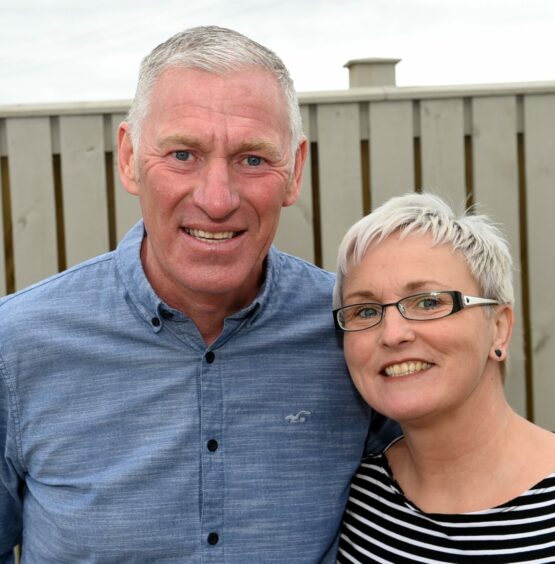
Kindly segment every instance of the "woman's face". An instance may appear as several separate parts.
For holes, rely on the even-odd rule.
[[[487,381],[500,377],[497,360],[494,353],[495,348],[506,349],[510,335],[511,314],[507,306],[497,306],[495,315],[488,315],[484,307],[467,308],[449,317],[426,321],[413,321],[404,319],[395,307],[387,307],[380,325],[358,332],[345,333],[344,344],[345,356],[353,381],[366,401],[380,412],[400,422],[421,421],[448,413],[484,396],[482,392]],[[356,266],[350,266],[343,288],[343,305],[365,302],[390,303],[421,292],[443,290],[457,290],[466,295],[480,296],[480,291],[463,257],[448,245],[433,246],[430,235],[410,235],[402,241],[395,233],[382,242],[369,248],[362,262]]]

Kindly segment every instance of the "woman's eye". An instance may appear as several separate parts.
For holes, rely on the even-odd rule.
[[[182,161],[187,161],[191,159],[192,155],[190,151],[176,151],[173,153],[176,159]]]
[[[373,307],[365,307],[357,310],[356,315],[358,317],[364,319],[369,319],[374,318],[379,316],[379,313],[377,309]]]
[[[441,301],[439,299],[435,298],[427,298],[420,300],[417,304],[419,308],[424,309],[433,309],[438,307],[441,305]]]
[[[260,166],[264,161],[265,160],[261,157],[252,155],[248,155],[250,156],[245,157],[244,161],[248,166],[255,167]]]

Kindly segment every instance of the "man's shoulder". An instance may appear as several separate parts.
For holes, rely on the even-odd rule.
[[[268,284],[266,291],[268,301],[272,309],[277,309],[288,315],[293,311],[298,311],[302,308],[305,312],[310,311],[312,316],[322,316],[324,326],[328,326],[328,316],[331,320],[332,300],[332,294],[335,281],[335,275],[301,258],[279,251],[271,256],[275,265],[271,270],[271,279]],[[313,318],[311,322],[315,323]]]
[[[83,305],[82,301],[87,292],[94,288],[98,288],[106,282],[107,271],[111,268],[113,260],[113,251],[87,260],[59,273],[53,275],[7,296],[0,298],[0,319],[5,320],[13,314],[20,318],[24,315],[39,309],[43,310],[49,307],[56,307],[61,302],[67,304],[73,299]]]
[[[276,256],[279,258],[281,271],[279,275],[290,277],[298,276],[301,281],[303,280],[308,284],[315,284],[327,291],[334,285],[336,277],[334,273],[327,271],[316,265],[306,260],[299,257],[276,249]]]

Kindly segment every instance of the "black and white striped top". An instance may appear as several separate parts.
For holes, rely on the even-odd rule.
[[[518,497],[493,509],[456,515],[424,513],[408,500],[394,479],[384,454],[368,456],[362,463],[353,479],[342,527],[338,557],[338,563],[481,563],[555,563],[555,472]]]

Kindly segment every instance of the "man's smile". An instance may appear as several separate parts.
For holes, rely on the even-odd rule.
[[[184,231],[189,235],[199,240],[211,243],[215,243],[225,241],[233,238],[239,235],[242,232],[235,231],[231,231],[211,232],[199,229],[188,228],[184,228]]]

